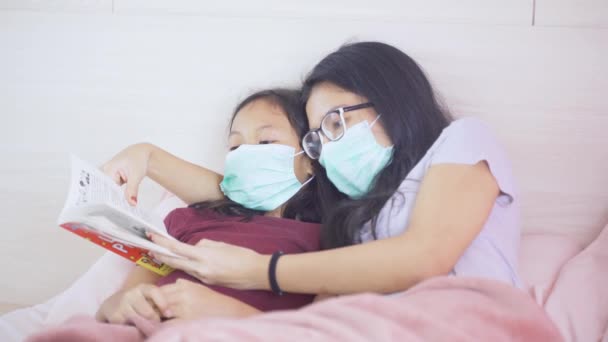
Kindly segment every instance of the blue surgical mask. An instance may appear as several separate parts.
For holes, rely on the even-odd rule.
[[[369,191],[378,173],[385,168],[392,156],[393,146],[385,147],[378,144],[371,130],[377,119],[370,125],[366,120],[347,129],[342,137],[336,141],[329,142],[323,145],[319,161],[326,171],[329,179],[341,192],[354,199],[360,198]]]
[[[227,197],[249,209],[264,211],[274,210],[286,202],[292,197],[304,186],[314,178],[312,177],[302,185],[294,173],[294,158],[302,153],[294,154],[295,150],[292,146],[277,144],[265,144],[261,145],[241,145],[235,150],[229,152],[226,158],[224,177],[220,185],[221,190]]]

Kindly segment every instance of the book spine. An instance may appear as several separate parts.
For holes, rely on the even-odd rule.
[[[110,237],[105,236],[91,229],[87,226],[79,223],[65,223],[59,226],[98,245],[137,264],[138,265],[162,276],[166,276],[174,270],[168,265],[158,263],[148,255],[148,250],[126,244],[122,242],[116,241]]]

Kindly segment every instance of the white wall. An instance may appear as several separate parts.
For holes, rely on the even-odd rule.
[[[597,191],[608,182],[607,146],[608,102],[604,92],[608,89],[608,8],[602,0],[571,1],[519,0],[418,1],[376,0],[325,1],[207,2],[184,0],[72,0],[40,1],[0,0],[0,264],[0,307],[37,303],[64,288],[103,251],[54,226],[65,195],[68,177],[68,155],[71,151],[99,165],[128,144],[148,140],[189,159],[221,171],[227,120],[234,104],[252,90],[279,85],[295,85],[320,58],[346,41],[373,39],[395,44],[419,61],[456,115],[480,115],[494,127],[514,157],[515,170],[524,191],[526,230],[541,230],[556,225],[566,233],[584,230],[592,234],[608,216],[608,197]],[[149,205],[158,197],[158,189],[149,183],[143,200]],[[595,153],[572,153],[578,149]]]

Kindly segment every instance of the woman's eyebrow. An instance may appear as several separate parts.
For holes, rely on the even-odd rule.
[[[334,106],[329,109],[326,113],[333,112],[331,111],[335,111],[339,108],[346,107],[349,105],[341,104],[340,105]]]
[[[328,113],[335,112],[336,112],[338,108],[345,107],[349,105],[337,105],[332,107],[328,110],[324,112],[321,118],[321,121]],[[312,127],[311,125],[310,129],[320,128],[318,126],[316,127]],[[320,121],[319,124],[320,126]]]

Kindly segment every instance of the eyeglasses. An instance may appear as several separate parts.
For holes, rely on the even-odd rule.
[[[337,108],[325,114],[321,121],[321,124],[319,128],[312,130],[305,134],[302,140],[302,146],[307,155],[312,159],[317,159],[320,157],[322,148],[322,140],[321,133],[331,141],[336,141],[340,139],[344,136],[346,129],[346,125],[344,117],[344,113],[365,108],[373,107],[373,103],[369,102],[356,105]]]

